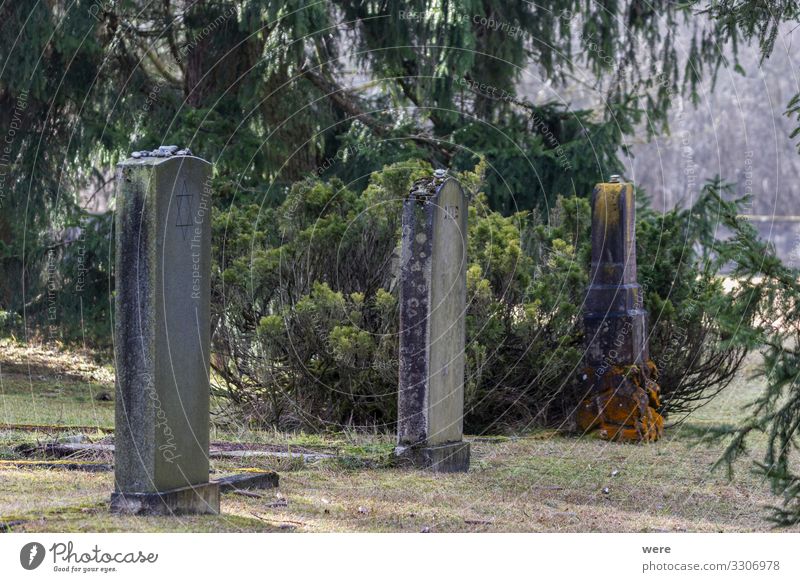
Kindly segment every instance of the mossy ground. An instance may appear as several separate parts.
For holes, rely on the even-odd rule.
[[[279,471],[281,489],[258,491],[259,498],[232,493],[223,495],[221,516],[147,518],[112,516],[106,510],[114,475],[56,469],[22,468],[0,461],[0,520],[10,531],[239,531],[488,532],[511,531],[527,532],[766,531],[772,527],[765,519],[765,506],[778,502],[762,479],[751,474],[745,461],[731,482],[722,471],[710,471],[723,445],[696,445],[696,434],[711,426],[735,423],[742,417],[741,409],[763,386],[749,379],[753,360],[732,386],[712,403],[694,413],[684,425],[667,429],[663,439],[650,445],[630,445],[560,435],[553,431],[538,431],[512,438],[487,435],[472,438],[472,464],[469,474],[439,475],[391,467],[392,436],[345,433],[326,435],[290,434],[215,427],[212,432],[213,441],[266,443],[290,450],[335,453],[337,458],[305,463],[298,459],[250,458],[240,461],[212,460],[212,470],[228,474],[251,466]],[[113,426],[113,402],[94,400],[98,391],[113,392],[111,371],[83,355],[24,349],[4,344],[0,358],[0,424],[0,460],[18,460],[17,444],[49,441],[76,431],[37,431],[11,429],[12,424]],[[102,438],[104,432],[80,431],[92,439]]]

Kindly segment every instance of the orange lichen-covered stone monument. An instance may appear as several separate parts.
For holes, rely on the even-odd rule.
[[[585,367],[582,379],[586,387],[586,395],[578,408],[576,418],[579,428],[586,432],[597,430],[600,438],[633,442],[658,440],[663,430],[663,418],[658,412],[660,390],[656,382],[657,370],[649,355],[646,331],[647,315],[643,307],[642,289],[637,282],[635,239],[635,199],[632,185],[621,182],[617,176],[612,176],[610,182],[598,184],[592,194],[592,243],[590,283],[587,293],[584,318],[586,338]]]

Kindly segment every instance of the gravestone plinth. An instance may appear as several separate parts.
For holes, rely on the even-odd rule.
[[[439,171],[433,178],[418,181],[404,203],[402,229],[400,306],[400,337],[397,457],[405,463],[442,472],[467,471],[469,466],[469,444],[463,441],[463,413],[464,407],[467,217],[467,198],[458,182]]]
[[[597,184],[592,195],[592,247],[589,289],[587,293],[584,318],[586,341],[584,380],[587,396],[579,406],[576,418],[579,427],[584,431],[598,430],[600,438],[628,441],[651,441],[660,438],[663,428],[663,419],[657,411],[660,391],[656,381],[656,368],[649,356],[646,331],[647,321],[642,290],[637,280],[635,229],[635,199],[633,187],[615,178],[609,183]]]
[[[132,158],[120,163],[117,170],[116,227],[115,365],[116,369],[115,488],[110,506],[113,512],[149,514],[219,513],[219,485],[209,483],[209,408],[211,164],[171,145],[152,152],[135,152]]]

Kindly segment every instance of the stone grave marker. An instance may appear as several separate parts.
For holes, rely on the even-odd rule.
[[[586,396],[579,406],[576,418],[579,428],[584,431],[599,430],[600,438],[628,441],[651,441],[660,438],[664,420],[657,411],[660,390],[656,382],[657,370],[649,355],[647,339],[647,314],[643,306],[644,296],[637,279],[635,228],[635,197],[632,185],[620,181],[619,177],[613,175],[610,182],[598,184],[592,194],[592,220],[590,285],[587,293],[584,317],[586,339],[585,368],[582,378],[586,388]]]
[[[401,247],[400,327],[398,421],[397,457],[414,466],[445,472],[468,470],[470,449],[463,439],[467,243],[467,198],[459,183],[440,169],[432,179],[418,181],[404,203]]]
[[[115,488],[110,505],[113,512],[141,514],[219,513],[219,485],[209,483],[209,393],[211,186],[211,164],[175,146],[165,146],[151,152],[136,152],[118,166],[116,198],[116,262],[115,341],[116,380]]]

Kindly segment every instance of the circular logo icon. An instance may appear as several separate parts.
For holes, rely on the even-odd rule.
[[[45,549],[43,545],[37,542],[30,542],[23,546],[20,553],[20,562],[23,568],[27,570],[33,570],[40,566],[45,557]]]

